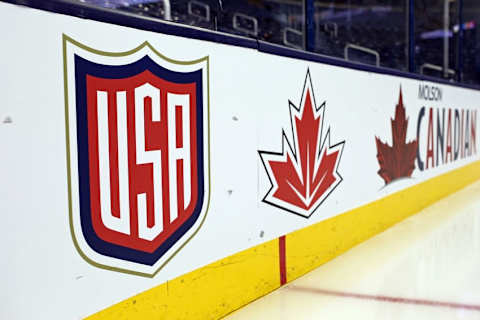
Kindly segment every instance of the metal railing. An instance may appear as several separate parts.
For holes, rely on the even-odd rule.
[[[342,56],[348,61],[370,63],[379,67],[380,63],[389,68],[421,73],[435,71],[435,75],[449,80],[454,74],[459,82],[466,75],[466,82],[479,83],[480,72],[472,68],[463,68],[464,63],[473,64],[463,56],[472,48],[464,49],[464,30],[479,29],[476,25],[467,25],[462,17],[464,0],[442,0],[434,6],[436,11],[432,12],[439,21],[434,30],[423,30],[420,26],[415,30],[415,23],[417,19],[421,22],[427,18],[422,12],[416,18],[414,0],[405,0],[405,7],[389,5],[383,6],[384,10],[396,10],[393,23],[404,22],[401,27],[392,31],[392,36],[400,37],[404,25],[405,36],[395,42],[395,47],[386,47],[377,35],[368,36],[379,26],[372,28],[367,20],[355,25],[355,15],[368,14],[369,5],[351,6],[350,2],[346,5],[308,0],[297,2],[289,0],[272,0],[268,2],[277,3],[279,7],[267,10],[261,6],[248,4],[245,0],[226,4],[224,0],[189,0],[174,2],[170,0],[75,0],[87,4],[125,11],[131,11],[140,15],[172,21],[181,22],[202,27],[261,39],[301,50],[316,51],[337,57]],[[421,37],[416,44],[416,30],[426,33],[436,32],[435,45],[431,46]],[[416,65],[419,56],[421,62],[424,57],[437,64],[426,63],[420,66]],[[430,51],[427,56],[423,52],[422,44]],[[469,36],[468,43],[474,42],[474,36]],[[38,2],[34,0],[17,0],[21,2]],[[478,19],[472,18],[468,23],[474,24]],[[475,47],[474,55],[480,51]],[[245,1],[245,10],[241,5]],[[326,8],[319,13],[319,8]],[[391,22],[382,20],[387,25]],[[362,35],[362,26],[365,30]]]
[[[255,37],[258,36],[258,22],[257,18],[245,14],[239,13],[238,12],[233,15],[233,29],[237,31],[239,31],[248,35],[251,35]],[[240,24],[242,20],[248,23],[249,21],[252,25],[252,29],[246,28]]]
[[[188,14],[201,20],[208,22],[211,20],[210,10],[210,6],[209,5],[199,1],[192,0],[188,2]],[[195,6],[204,10],[205,14],[206,15],[203,15],[199,14],[194,11],[194,6]]]
[[[298,43],[291,42],[288,38],[288,34],[293,34],[293,35],[301,37],[303,40],[303,32],[300,31],[292,28],[286,27],[288,28],[284,28],[283,33],[283,44],[290,47],[297,49],[304,49],[304,47],[303,46],[298,44]]]
[[[338,24],[334,22],[327,22],[323,24],[324,30],[324,31],[328,33],[331,37],[333,34],[333,37],[337,38],[338,36]]]
[[[425,74],[425,70],[432,70],[437,71],[442,73],[443,72],[444,77],[447,78],[450,76],[448,75],[455,76],[456,73],[455,70],[451,69],[445,69],[442,66],[428,63],[425,63],[420,66],[420,72],[423,76]]]
[[[365,47],[353,44],[348,43],[345,47],[344,50],[344,56],[345,60],[350,61],[352,61],[349,56],[349,52],[351,49],[363,52],[364,53],[372,55],[375,57],[375,63],[377,67],[380,66],[380,57],[379,53],[375,50]],[[360,61],[356,61],[354,62],[358,62]]]
[[[161,2],[163,3],[164,11],[164,19],[170,21],[172,20],[171,9],[171,5],[170,0],[162,0]]]

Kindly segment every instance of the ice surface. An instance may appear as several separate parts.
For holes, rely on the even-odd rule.
[[[467,319],[480,319],[480,181],[446,198],[344,254],[303,277],[260,299],[227,317],[228,320],[259,319],[293,320],[320,319]]]

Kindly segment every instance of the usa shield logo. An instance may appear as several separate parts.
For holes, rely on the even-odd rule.
[[[147,42],[127,52],[104,52],[90,48],[64,35],[63,42],[67,144],[68,183],[70,204],[70,227],[75,246],[85,260],[98,267],[146,276],[154,276],[198,232],[206,216],[209,197],[209,143],[208,56],[192,61],[178,61],[165,57]]]

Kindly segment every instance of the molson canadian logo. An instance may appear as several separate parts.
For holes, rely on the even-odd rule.
[[[209,158],[208,57],[192,61],[175,61],[163,56],[147,43],[127,52],[119,53],[103,52],[89,48],[64,35],[63,39],[67,132],[67,156],[69,175],[70,225],[75,245],[84,259],[96,266],[151,277],[180,250],[197,232],[205,219],[209,198]]]
[[[386,183],[384,184],[389,184],[395,180],[404,177],[410,177],[415,168],[415,159],[417,147],[417,140],[407,142],[407,137],[408,120],[403,102],[402,92],[400,89],[399,99],[395,109],[395,117],[391,119],[392,141],[392,145],[382,142],[379,137],[375,137],[375,140],[377,148],[377,157],[380,167],[378,173]]]
[[[284,130],[282,134],[282,152],[259,151],[260,156],[271,183],[271,187],[263,199],[264,202],[279,208],[307,218],[311,216],[340,183],[343,179],[337,171],[344,145],[344,140],[332,146],[330,142],[330,127],[324,133],[325,107],[325,102],[318,107],[316,103],[310,73],[307,71],[299,107],[290,102],[289,106],[292,136],[290,143]]]
[[[375,137],[377,149],[377,157],[380,167],[379,173],[386,185],[401,177],[411,177],[415,167],[415,162],[420,171],[426,170],[477,154],[476,143],[476,136],[477,110],[451,108],[421,107],[417,117],[416,139],[407,142],[407,133],[409,120],[406,116],[401,89],[395,111],[395,118],[391,119],[392,137],[392,145],[382,142],[379,137]],[[441,101],[443,94],[441,88],[419,85],[419,99],[431,101]]]
[[[419,112],[417,120],[417,139],[419,142],[419,146],[417,150],[417,167],[422,171],[432,168],[477,154],[476,143],[476,136],[477,110],[450,108],[422,107]],[[425,139],[424,148],[419,147],[421,139]]]

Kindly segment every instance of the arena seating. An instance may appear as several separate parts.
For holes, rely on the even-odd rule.
[[[189,25],[252,38],[304,50],[303,30],[304,22],[302,2],[270,0],[168,0],[170,9],[166,8],[163,0],[81,0],[107,7],[112,7],[144,16],[169,20]],[[358,7],[350,10],[343,8],[345,1],[338,1],[337,8],[317,8],[315,19],[315,38],[314,49],[317,53],[349,60],[407,71],[407,60],[406,56],[407,38],[405,23],[405,13],[403,7],[375,6]],[[443,41],[442,37],[422,39],[419,30],[416,30],[415,62],[417,67],[417,72],[422,72],[428,75],[443,77],[443,72],[434,68],[443,66]],[[464,81],[468,83],[477,83],[476,32],[474,28],[465,31],[464,60]],[[452,37],[450,41],[449,64],[453,71],[456,67],[456,38]],[[423,25],[428,17],[417,17],[418,25]],[[453,79],[456,72],[451,72],[448,76]]]

